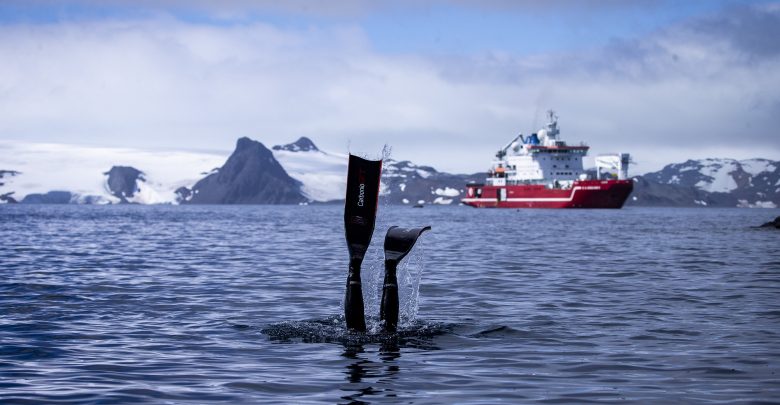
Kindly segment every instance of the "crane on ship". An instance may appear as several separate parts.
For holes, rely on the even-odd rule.
[[[557,127],[557,121],[558,117],[553,110],[547,110],[548,122],[545,129],[540,130],[538,137],[536,132],[525,138],[521,132],[496,153],[496,157],[499,159],[503,159],[507,155],[507,151],[511,148],[518,152],[519,146],[515,143],[519,140],[523,144],[539,144],[540,142],[539,137],[549,137],[553,139],[560,133],[559,129]]]

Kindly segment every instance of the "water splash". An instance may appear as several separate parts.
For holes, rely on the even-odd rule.
[[[370,330],[365,333],[359,333],[345,329],[343,316],[339,315],[326,318],[298,321],[288,321],[272,324],[262,328],[260,332],[267,336],[272,341],[283,343],[295,342],[306,343],[339,343],[347,345],[380,344],[392,343],[401,347],[413,347],[427,349],[436,349],[433,340],[436,336],[452,333],[456,325],[437,322],[414,321],[402,327],[395,333],[390,334],[379,331]]]
[[[390,226],[390,219],[388,218],[389,206],[388,194],[381,191],[387,188],[388,178],[387,172],[383,170],[380,182],[380,192],[378,203],[375,230],[364,264],[363,289],[367,328],[372,331],[381,330],[378,318],[381,303],[382,289],[384,277],[384,253],[383,246],[385,234]],[[381,152],[381,158],[385,163],[391,158],[392,147],[385,144]]]
[[[419,308],[419,289],[422,275],[424,268],[425,246],[425,233],[418,240],[415,246],[401,265],[398,270],[399,280],[400,320],[401,326],[413,324],[417,316]]]

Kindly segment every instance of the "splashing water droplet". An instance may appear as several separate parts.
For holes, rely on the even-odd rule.
[[[417,316],[419,308],[419,290],[422,273],[424,269],[425,245],[425,238],[424,233],[417,242],[415,246],[399,269],[399,299],[401,304],[400,309],[400,325],[403,327],[411,325],[415,320]]]

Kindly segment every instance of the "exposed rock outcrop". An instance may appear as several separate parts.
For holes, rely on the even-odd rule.
[[[292,143],[284,145],[279,145],[273,146],[272,150],[282,150],[295,152],[308,151],[320,151],[313,142],[312,140],[306,137],[300,137],[298,140]]]
[[[194,204],[295,204],[308,201],[301,192],[301,184],[290,176],[274,157],[271,151],[260,142],[244,137],[238,140],[234,151],[223,166],[216,172],[211,174],[197,182],[192,189],[192,194],[187,202]],[[181,195],[187,195],[183,189]]]
[[[111,194],[116,197],[119,198],[121,203],[129,203],[128,198],[132,198],[139,190],[138,181],[145,181],[144,173],[139,170],[129,166],[113,166],[108,172],[103,173],[108,176],[107,186]]]
[[[74,195],[68,191],[49,191],[48,193],[42,194],[35,193],[26,195],[20,203],[27,204],[68,204],[74,201]]]
[[[0,194],[0,202],[5,203],[15,203],[19,202],[12,196],[15,193],[12,191],[13,192],[9,192],[2,194]]]
[[[174,192],[176,195],[176,201],[180,204],[182,204],[188,202],[191,198],[193,194],[191,189],[187,187],[178,187]]]
[[[765,223],[759,227],[765,228],[763,227],[769,228],[773,227],[777,229],[780,229],[780,216],[778,216],[772,221]]]
[[[674,184],[664,184],[651,181],[642,176],[633,178],[634,184],[634,189],[625,205],[652,206],[664,206],[687,207],[706,206],[711,204],[706,193],[693,187]]]

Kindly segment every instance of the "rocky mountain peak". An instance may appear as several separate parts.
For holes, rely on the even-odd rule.
[[[252,148],[257,146],[257,144],[263,145],[259,142],[251,139],[247,137],[242,137],[238,139],[236,143],[236,147],[234,153],[243,150]]]
[[[185,190],[177,190],[181,200],[189,203],[203,204],[289,204],[305,202],[306,198],[301,193],[301,184],[290,176],[274,157],[272,152],[260,142],[244,137],[238,140],[234,151],[221,168],[202,179],[195,184],[190,192]]]
[[[284,145],[277,145],[272,148],[274,150],[282,150],[287,151],[298,152],[319,151],[319,150],[312,140],[307,137],[300,137],[298,140],[292,143]]]

